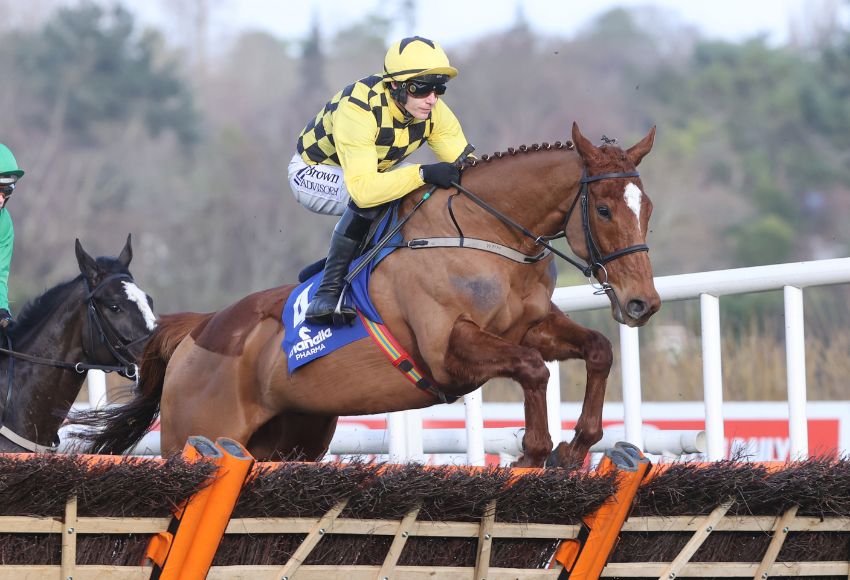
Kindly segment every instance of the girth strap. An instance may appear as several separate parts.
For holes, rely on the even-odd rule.
[[[420,389],[429,393],[442,403],[453,403],[458,397],[448,395],[433,384],[422,371],[418,369],[410,356],[397,342],[384,325],[375,322],[367,318],[358,309],[358,314],[367,331],[379,348],[399,371],[412,383]]]

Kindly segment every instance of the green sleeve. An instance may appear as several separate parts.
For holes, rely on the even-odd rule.
[[[14,239],[14,230],[12,220],[8,210],[4,209],[0,211],[0,307],[9,310],[8,293],[8,280],[13,251]]]

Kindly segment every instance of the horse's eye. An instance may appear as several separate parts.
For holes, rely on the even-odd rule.
[[[596,210],[597,210],[598,215],[605,219],[609,219],[611,218],[611,214],[610,209],[606,206],[597,206]]]
[[[119,305],[115,304],[111,304],[107,306],[111,312],[117,313],[121,311],[121,309]]]

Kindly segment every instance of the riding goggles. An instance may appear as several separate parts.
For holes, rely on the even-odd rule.
[[[426,83],[414,81],[409,81],[407,84],[407,91],[409,95],[418,98],[423,98],[428,96],[433,92],[439,96],[444,94],[446,90],[446,84],[440,84]]]
[[[15,175],[0,175],[0,186],[13,185],[19,180],[19,176]]]
[[[15,183],[11,183],[6,185],[0,184],[0,194],[5,199],[9,198],[13,194],[15,187]]]

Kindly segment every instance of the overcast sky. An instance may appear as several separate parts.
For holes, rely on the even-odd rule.
[[[789,23],[806,18],[825,5],[840,3],[841,0],[490,0],[416,0],[415,29],[418,34],[435,38],[449,48],[482,35],[508,27],[516,18],[517,10],[521,8],[532,28],[543,33],[570,36],[593,20],[597,16],[615,7],[660,6],[678,14],[680,20],[685,24],[697,27],[708,37],[735,41],[762,33],[767,34],[771,43],[781,43],[788,39]],[[394,36],[407,35],[409,26],[403,11],[405,0],[208,0],[215,10],[212,23],[213,36],[223,40],[229,35],[247,28],[261,29],[287,39],[299,39],[306,36],[314,13],[318,18],[326,37],[384,6],[387,14],[397,23]],[[134,0],[129,3],[145,21],[169,29],[167,1]]]

